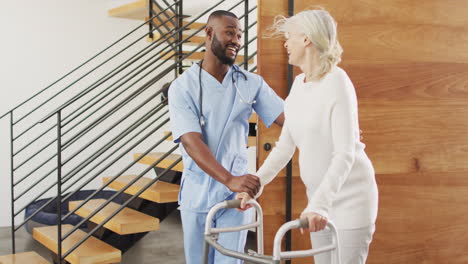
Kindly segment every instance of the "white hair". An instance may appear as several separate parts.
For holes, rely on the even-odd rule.
[[[287,18],[283,16],[277,16],[274,23],[271,28],[274,31],[272,35],[284,34],[292,31],[305,34],[312,43],[315,48],[317,57],[319,64],[319,68],[315,77],[322,78],[328,73],[341,61],[341,57],[343,50],[337,38],[337,23],[327,11],[322,9],[315,9],[311,10],[305,10],[291,17]]]

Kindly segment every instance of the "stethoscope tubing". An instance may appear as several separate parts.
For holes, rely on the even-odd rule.
[[[203,89],[201,76],[202,70],[202,65],[203,61],[202,59],[199,63],[199,104],[200,114],[199,121],[201,126],[204,127],[205,123],[205,119],[203,113]],[[236,83],[236,81],[234,77],[234,74],[238,74],[240,73],[244,78],[247,82],[247,77],[243,72],[239,70],[237,65],[233,65],[234,69],[234,71],[232,74],[232,82],[240,99],[241,102],[247,104],[252,105],[256,103],[256,100],[249,101],[244,99],[244,98],[240,92]],[[249,89],[249,99],[250,97],[250,87]]]

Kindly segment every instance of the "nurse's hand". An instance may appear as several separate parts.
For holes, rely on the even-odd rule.
[[[248,201],[252,199],[247,193],[243,192],[244,193],[240,193],[236,194],[235,199],[239,200],[243,200],[241,202],[240,208],[236,209],[239,211],[244,211],[254,206],[250,205],[252,204],[247,204]]]
[[[322,216],[319,214],[312,212],[308,212],[310,213],[303,213],[301,216],[301,218],[307,218],[309,223],[309,232],[316,232],[324,229],[325,228],[327,223],[328,223],[328,219],[327,218]],[[300,232],[301,230],[301,234],[304,234],[304,231],[301,227]]]
[[[246,192],[249,196],[254,197],[256,195],[260,188],[260,181],[258,177],[254,175],[250,174],[246,174],[246,175],[230,177],[226,184],[225,184],[231,191],[239,193]]]

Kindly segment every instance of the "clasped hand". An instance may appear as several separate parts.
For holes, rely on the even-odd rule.
[[[239,176],[235,176],[230,178],[226,185],[231,191],[239,193],[243,193],[244,192],[253,197],[257,194],[260,189],[260,181],[258,177],[254,175],[250,174],[244,174],[246,175]]]
[[[301,218],[307,218],[309,225],[309,232],[317,232],[323,230],[326,226],[328,222],[328,219],[319,214],[312,212],[308,212],[306,213],[302,213]],[[304,234],[304,229],[300,228],[301,234]]]

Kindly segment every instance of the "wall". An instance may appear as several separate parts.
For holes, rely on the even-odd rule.
[[[0,44],[0,73],[0,113],[2,114],[60,77],[70,70],[101,50],[141,23],[140,21],[111,18],[106,15],[110,3],[106,0],[82,0],[2,1],[0,11],[0,32],[2,32],[2,40]],[[8,120],[0,120],[1,131],[0,172],[0,200],[5,202],[0,203],[0,226],[10,225],[9,156],[9,137]]]
[[[311,1],[295,0],[295,12],[317,5],[322,5],[334,16],[338,23],[339,38],[344,50],[343,61],[340,66],[347,71],[356,88],[359,104],[360,126],[364,133],[364,142],[367,146],[366,151],[374,164],[379,188],[379,212],[374,239],[367,263],[468,263],[466,236],[468,217],[467,147],[468,141],[467,135],[468,55],[468,1],[429,0],[424,2],[391,0],[387,1]],[[259,42],[260,55],[259,64],[260,73],[281,93],[285,91],[285,68],[272,68],[269,61],[261,59],[265,54],[281,65],[287,63],[283,48],[272,40],[266,39]],[[267,187],[264,200],[276,206],[265,206],[267,226],[266,245],[280,224],[284,222],[284,178],[278,177],[272,185]],[[288,10],[279,2],[261,1],[259,32],[270,24],[274,15]],[[295,159],[293,170],[293,217],[297,217],[306,204],[302,184],[297,178],[297,159]],[[308,239],[300,236],[297,232],[293,234],[293,249],[310,247]],[[260,131],[259,141],[274,142],[278,129]],[[259,148],[260,165],[267,154]],[[296,260],[292,263],[311,263]]]

